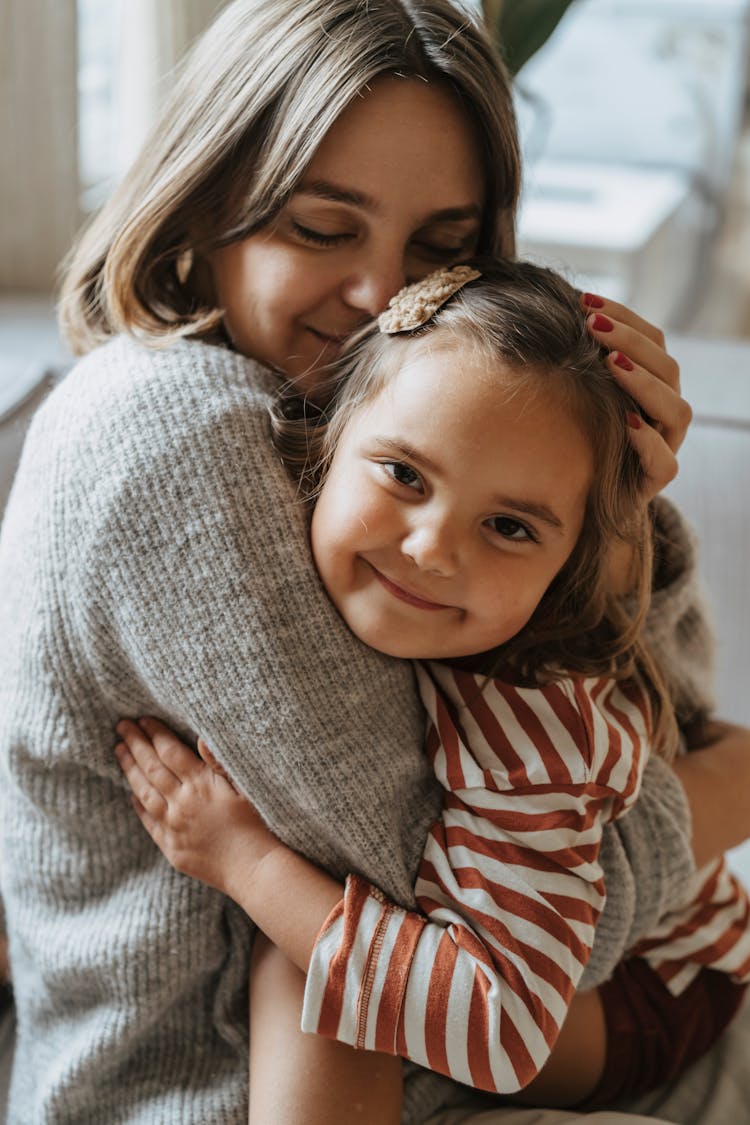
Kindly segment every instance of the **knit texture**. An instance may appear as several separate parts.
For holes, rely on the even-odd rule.
[[[409,665],[383,657],[355,641],[338,618],[315,576],[307,542],[307,515],[270,444],[267,408],[276,381],[256,364],[221,348],[188,341],[158,352],[119,337],[82,360],[50,397],[32,422],[0,537],[0,801],[2,896],[6,905],[19,1024],[8,1121],[181,1125],[245,1122],[247,1090],[246,981],[252,928],[237,908],[215,892],[172,871],[138,823],[112,751],[117,718],[154,713],[190,740],[199,733],[280,837],[338,875],[358,872],[405,906],[413,906],[413,885],[427,827],[437,814],[441,797],[422,750],[422,722]],[[607,929],[632,944],[642,886],[650,905],[680,894],[674,880],[690,859],[683,834],[660,822],[657,835],[664,855],[654,860],[653,823],[646,818],[637,862],[638,896],[622,838],[605,845],[607,887],[621,889]],[[409,1071],[404,1121],[422,1121],[449,1096],[446,1080]],[[621,948],[606,938],[595,945],[599,975],[611,971]],[[662,778],[653,799],[654,817],[669,787]],[[641,802],[627,819],[636,834]]]
[[[655,570],[651,612],[647,620],[644,635],[666,678],[680,724],[684,726],[698,718],[708,716],[715,708],[715,650],[712,620],[704,593],[696,580],[697,542],[695,534],[674,506],[665,497],[657,497],[652,506],[655,522]]]

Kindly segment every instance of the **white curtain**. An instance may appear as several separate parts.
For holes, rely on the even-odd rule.
[[[115,120],[116,140],[114,158],[114,174],[117,179],[130,164],[156,118],[161,101],[170,88],[172,71],[187,49],[224,5],[227,0],[127,0],[123,7],[119,39],[120,45],[115,86]]]
[[[78,198],[76,99],[76,0],[0,0],[0,290],[50,291],[56,269],[80,221]]]
[[[81,222],[78,149],[77,42],[77,0],[0,0],[0,291],[50,293],[59,264]],[[169,74],[186,49],[227,0],[124,0],[115,78],[116,98],[111,130],[115,138],[113,176],[118,177],[129,163],[155,119],[159,102],[169,84]]]

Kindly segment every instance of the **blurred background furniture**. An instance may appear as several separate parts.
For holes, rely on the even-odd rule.
[[[518,229],[521,252],[564,268],[585,288],[602,292],[647,310],[650,319],[667,327],[685,330],[701,299],[711,246],[723,220],[743,119],[747,82],[750,34],[750,0],[575,0],[544,47],[520,71],[515,84],[527,174]]]

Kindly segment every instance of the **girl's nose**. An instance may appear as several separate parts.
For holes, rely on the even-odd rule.
[[[423,523],[410,531],[403,541],[402,550],[420,569],[444,577],[450,577],[456,574],[459,566],[459,552],[455,536],[445,524]]]

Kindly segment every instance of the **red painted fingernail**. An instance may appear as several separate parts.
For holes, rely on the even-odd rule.
[[[614,363],[625,371],[634,371],[634,364],[627,356],[620,352],[616,352],[613,356]]]
[[[607,317],[600,314],[596,314],[591,321],[591,326],[595,331],[606,332],[611,332],[614,328],[614,323]]]
[[[628,426],[633,429],[636,430],[640,429],[642,425],[642,420],[640,416],[632,412],[626,412],[626,421]]]
[[[582,298],[585,305],[590,308],[604,308],[605,302],[603,298],[595,294],[589,293],[583,293]]]

